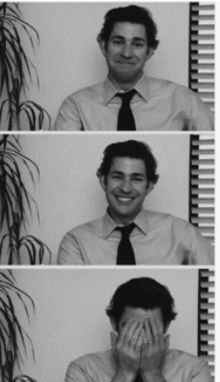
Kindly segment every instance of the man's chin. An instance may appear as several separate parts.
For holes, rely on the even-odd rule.
[[[130,210],[123,208],[121,208],[116,211],[115,211],[114,215],[118,217],[119,220],[126,220],[130,221],[134,219],[135,218],[137,214],[136,211]]]
[[[139,76],[139,75],[132,70],[126,70],[120,69],[122,70],[118,70],[115,74],[114,77],[117,82],[126,84],[127,83],[134,83],[138,80]]]

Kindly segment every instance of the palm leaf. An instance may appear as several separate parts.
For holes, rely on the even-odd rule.
[[[33,345],[29,336],[20,323],[17,315],[17,311],[23,308],[28,319],[30,318],[30,307],[34,310],[34,301],[27,293],[18,287],[17,287],[15,278],[13,275],[12,271],[2,271],[0,273],[0,312],[1,316],[0,325],[0,352],[1,356],[0,373],[2,382],[25,381],[34,381],[32,378],[26,375],[21,375],[14,377],[14,367],[16,366],[20,369],[23,362],[23,357],[22,352],[26,355],[29,353],[28,349],[30,348],[33,356],[34,356]]]
[[[0,240],[0,261],[6,256],[10,265],[15,263],[18,264],[22,263],[21,256],[26,256],[31,265],[38,264],[42,264],[45,257],[49,258],[49,264],[51,261],[51,252],[47,245],[33,235],[25,235],[21,238],[21,229],[24,228],[26,230],[29,217],[33,218],[34,211],[39,221],[39,211],[36,203],[26,186],[23,180],[23,171],[27,172],[33,186],[35,185],[35,178],[40,176],[40,172],[38,167],[33,160],[24,155],[18,137],[11,135],[0,137],[0,200],[1,204],[0,229],[6,224],[7,231]]]
[[[32,51],[35,52],[35,47],[40,41],[40,37],[38,32],[33,26],[23,19],[18,4],[10,3],[4,3],[0,8],[0,65],[1,69],[0,74],[0,97],[6,89],[7,100],[6,98],[0,107],[0,124],[3,119],[5,130],[23,130],[27,127],[22,128],[20,120],[20,113],[25,114],[28,129],[32,131],[43,128],[44,123],[48,123],[49,130],[51,126],[51,119],[47,111],[39,105],[31,101],[27,101],[26,105],[19,103],[22,97],[27,97],[27,91],[30,83],[33,83],[33,79],[36,81],[39,88],[39,77],[35,66],[26,54],[22,41],[21,36],[26,38],[31,47]],[[4,122],[3,114],[6,117]]]

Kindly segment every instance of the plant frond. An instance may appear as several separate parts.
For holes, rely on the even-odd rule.
[[[30,260],[30,264],[32,265],[37,264],[43,264],[43,261],[46,254],[48,257],[49,265],[51,262],[51,258],[52,254],[48,246],[43,242],[34,236],[32,235],[27,235],[21,238],[20,247],[24,246],[26,249]]]
[[[12,271],[2,270],[0,273],[0,313],[1,317],[0,326],[0,349],[1,359],[0,372],[2,382],[12,382],[13,380],[28,381],[34,381],[32,378],[24,374],[18,375],[14,377],[14,368],[16,364],[20,370],[23,359],[22,350],[26,356],[30,347],[34,360],[34,351],[32,342],[30,337],[21,325],[17,313],[22,305],[28,320],[30,315],[29,310],[28,303],[31,302],[31,306],[34,306],[34,302],[30,296],[16,285],[16,280]]]

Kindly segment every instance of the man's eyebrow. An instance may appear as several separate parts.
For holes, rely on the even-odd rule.
[[[125,37],[121,35],[114,35],[114,33],[111,37],[111,39],[117,39],[126,40],[126,37]],[[146,42],[146,39],[141,37],[134,37],[130,40],[135,41],[142,42]]]
[[[146,176],[146,174],[145,173],[141,173],[136,172],[132,173],[129,175],[137,177],[141,177],[145,178]]]
[[[114,34],[110,37],[112,38],[121,39],[125,39],[125,37],[121,35],[114,35]]]
[[[123,174],[125,173],[119,170],[110,170],[111,175],[112,173],[117,174]]]
[[[139,37],[133,37],[133,40],[137,41],[141,41],[145,42],[147,40],[145,38]]]
[[[146,177],[146,174],[141,172],[140,173],[138,172],[133,172],[128,174],[131,176]],[[123,175],[125,174],[126,175],[123,171],[117,170],[110,170],[111,175],[112,174],[116,174]]]

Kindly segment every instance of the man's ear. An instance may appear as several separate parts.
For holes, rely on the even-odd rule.
[[[110,318],[110,321],[112,329],[114,332],[117,332],[117,326],[115,320],[112,318]]]
[[[151,58],[154,53],[154,49],[153,48],[149,48],[147,54],[146,61],[147,61]]]
[[[105,176],[103,175],[97,174],[99,181],[101,186],[105,193],[106,189],[106,183]]]
[[[151,182],[150,181],[146,189],[145,196],[146,196],[151,192],[154,187],[154,184]]]
[[[99,46],[104,57],[106,57],[107,50],[106,49],[106,43],[105,41],[101,39],[97,39]]]
[[[166,334],[170,325],[170,323],[167,323],[164,327],[164,334]]]

